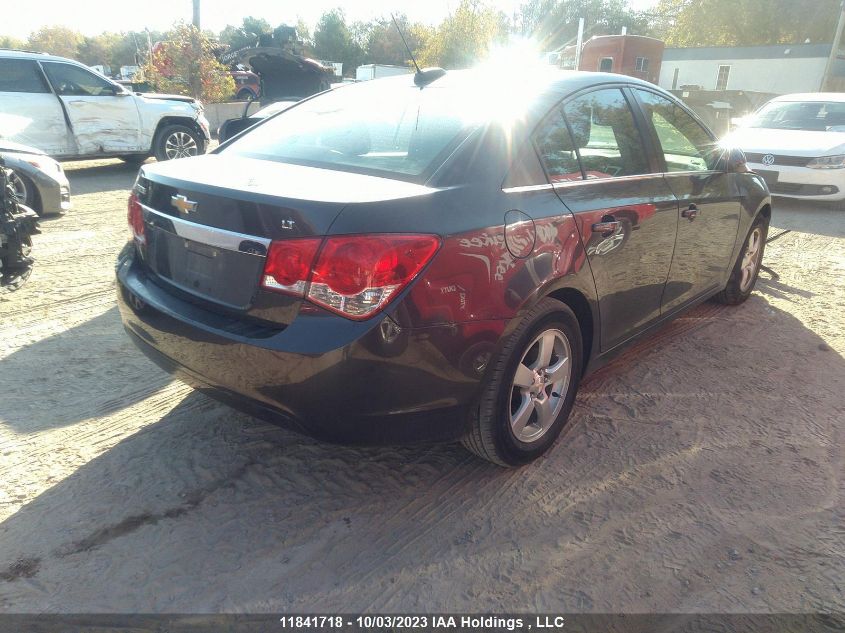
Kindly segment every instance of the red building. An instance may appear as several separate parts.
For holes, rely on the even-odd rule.
[[[634,35],[604,35],[593,37],[583,43],[578,70],[608,72],[617,73],[635,77],[658,84],[665,42],[654,38]],[[576,46],[572,45],[563,49],[561,57],[561,68],[575,69],[575,60]]]

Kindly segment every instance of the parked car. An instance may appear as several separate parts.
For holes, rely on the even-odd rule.
[[[4,159],[6,167],[11,170],[9,179],[17,201],[43,215],[61,213],[71,209],[70,185],[61,165],[40,150],[0,139],[0,155]]]
[[[0,137],[37,148],[55,158],[68,159],[119,157],[131,162],[140,162],[152,155],[161,160],[204,154],[210,136],[202,105],[192,97],[134,93],[72,60],[40,53],[22,51],[0,50]]]
[[[261,93],[260,77],[254,73],[247,71],[231,71],[230,73],[235,83],[236,98],[239,100],[253,100],[258,99]]]
[[[218,139],[221,144],[236,135],[268,117],[285,110],[299,101],[297,100],[284,100],[272,103],[260,109],[251,115],[247,116],[248,106],[244,110],[244,116],[227,120],[222,123],[218,129]]]
[[[321,94],[267,120],[207,156],[142,168],[128,203],[132,237],[117,262],[118,303],[130,339],[159,365],[228,402],[327,439],[351,442],[388,442],[461,439],[468,449],[500,465],[522,465],[546,452],[567,423],[580,380],[635,339],[707,298],[738,305],[752,293],[763,253],[771,206],[765,182],[747,169],[741,152],[719,147],[712,133],[677,98],[647,82],[618,75],[557,71],[508,79],[499,72],[426,70],[414,75],[361,83]]]
[[[745,153],[750,167],[765,179],[771,192],[776,195],[800,199],[838,202],[845,202],[845,95],[838,93],[787,94],[771,100],[753,114],[743,119],[739,128],[727,136],[726,141],[742,149]]]

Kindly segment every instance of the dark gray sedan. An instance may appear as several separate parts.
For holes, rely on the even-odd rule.
[[[39,149],[0,139],[0,154],[4,159],[8,168],[12,170],[12,183],[17,200],[42,215],[57,214],[65,212],[71,208],[70,187],[68,180],[60,164]]]

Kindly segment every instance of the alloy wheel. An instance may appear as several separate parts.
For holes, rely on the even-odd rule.
[[[198,155],[198,147],[194,138],[188,133],[181,131],[175,131],[168,136],[165,142],[165,154],[168,160],[189,157]]]
[[[571,378],[572,367],[570,343],[565,334],[557,329],[549,329],[540,333],[527,347],[516,369],[512,385],[509,407],[511,429],[516,439],[525,443],[533,442],[541,438],[553,425],[563,406]]]
[[[26,204],[28,193],[27,186],[24,181],[16,172],[12,171],[11,174],[10,181],[15,199],[19,203]]]
[[[760,227],[756,227],[749,236],[747,244],[742,259],[740,267],[741,272],[740,287],[740,291],[744,293],[748,291],[752,284],[760,262],[760,257],[762,250],[763,235]]]

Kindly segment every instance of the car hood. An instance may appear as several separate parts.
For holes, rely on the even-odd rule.
[[[739,148],[746,152],[781,154],[805,157],[815,157],[825,155],[845,153],[845,132],[789,130],[762,128],[739,128],[725,137],[724,142],[729,145]]]
[[[0,152],[5,153],[21,153],[39,155],[46,155],[45,152],[35,148],[4,139],[0,139]]]

